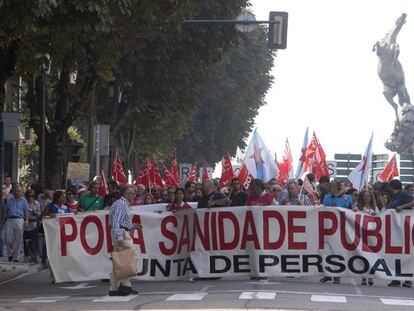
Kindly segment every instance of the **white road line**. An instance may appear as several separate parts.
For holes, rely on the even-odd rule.
[[[395,299],[391,299],[381,298],[382,303],[386,305],[406,306],[414,306],[414,300]]]
[[[311,301],[314,302],[331,302],[346,303],[347,301],[345,296],[341,296],[321,295],[312,295],[311,297]]]
[[[63,300],[70,297],[71,296],[51,296],[47,297],[37,297],[30,299],[26,299],[19,302],[21,303],[51,303],[56,302],[59,300]]]
[[[90,288],[94,288],[98,286],[94,286],[88,285],[90,283],[82,283],[75,286],[65,287],[59,287],[65,289],[77,290],[81,289],[79,290]]]
[[[209,293],[203,292],[195,292],[197,293],[179,294],[175,294],[171,296],[170,296],[165,300],[170,301],[180,301],[185,300],[189,301],[194,300],[201,300]]]
[[[276,295],[276,292],[242,292],[242,293],[239,297],[239,299],[264,299],[271,300],[275,299]]]
[[[361,294],[343,293],[326,292],[304,291],[278,290],[259,289],[262,291],[273,291],[280,294],[305,295],[324,295],[341,296],[346,295],[346,297],[367,298],[382,299],[380,298],[393,299],[410,299],[413,297],[390,296]],[[223,289],[219,290],[209,290],[208,293],[211,294],[234,293],[238,293],[249,290],[251,291],[255,291],[258,289],[234,289],[228,290]],[[170,295],[174,294],[174,291],[150,291],[146,292],[142,291],[139,295]],[[200,291],[187,291],[187,293],[196,293]]]
[[[137,297],[138,295],[119,296],[107,296],[109,295],[105,296],[92,300],[92,302],[127,302]]]
[[[4,281],[0,283],[0,286],[13,281],[21,278],[31,273],[24,273],[22,274],[17,276],[11,279]]]
[[[282,283],[276,282],[264,282],[256,281],[258,282],[252,281],[248,282],[244,282],[247,284],[262,285],[279,285]]]

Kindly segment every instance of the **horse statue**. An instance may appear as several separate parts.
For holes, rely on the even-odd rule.
[[[406,21],[406,14],[402,14],[396,21],[394,26],[389,33],[387,33],[380,43],[377,41],[373,47],[373,52],[375,52],[379,59],[378,68],[377,72],[379,77],[383,83],[384,87],[383,93],[386,99],[391,105],[394,108],[397,120],[399,119],[398,114],[398,106],[394,101],[394,97],[398,94],[398,100],[401,107],[405,104],[411,105],[409,95],[405,85],[405,80],[403,68],[398,58],[399,54],[399,46],[396,42],[397,37],[402,27]]]

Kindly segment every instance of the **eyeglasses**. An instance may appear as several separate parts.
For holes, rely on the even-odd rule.
[[[29,194],[31,195],[27,195],[27,197],[35,197],[35,195],[33,194]]]

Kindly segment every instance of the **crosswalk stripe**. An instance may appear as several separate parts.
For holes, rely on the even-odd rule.
[[[170,296],[165,300],[169,301],[188,300],[188,301],[195,300],[201,300],[209,293],[204,292],[200,292],[198,293],[180,294],[175,294],[171,296]]]
[[[139,295],[118,296],[111,296],[107,295],[93,300],[92,302],[127,302],[133,299]]]
[[[388,305],[408,306],[414,306],[414,300],[412,300],[406,299],[408,300],[400,299],[394,299],[380,298],[383,304]]]
[[[61,300],[71,297],[69,296],[54,296],[50,297],[37,297],[20,301],[20,303],[51,303],[59,301],[57,300]]]
[[[271,300],[275,298],[276,296],[276,292],[242,292],[242,293],[239,297],[239,299],[266,299]]]
[[[345,296],[327,295],[311,295],[311,301],[314,302],[331,302],[346,303],[347,301],[347,300]]]

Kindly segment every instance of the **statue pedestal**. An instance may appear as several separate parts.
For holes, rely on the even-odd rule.
[[[394,130],[392,134],[385,144],[385,147],[392,152],[396,152],[400,154],[414,154],[414,106],[410,104],[404,104],[399,114],[399,120],[395,121],[395,125]]]

